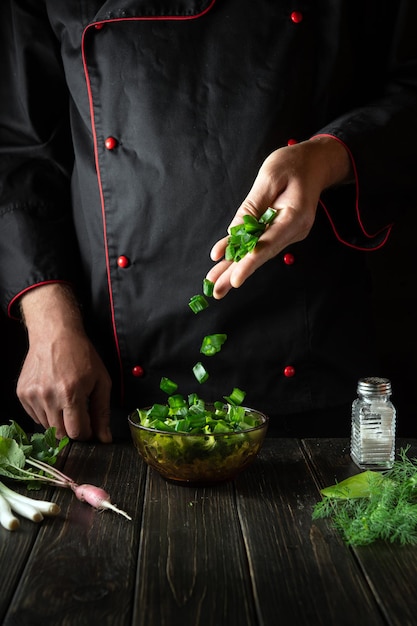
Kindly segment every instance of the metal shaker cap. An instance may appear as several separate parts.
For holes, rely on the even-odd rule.
[[[386,378],[376,377],[367,377],[359,379],[357,387],[357,392],[363,395],[389,395],[392,393],[392,389],[390,380]]]

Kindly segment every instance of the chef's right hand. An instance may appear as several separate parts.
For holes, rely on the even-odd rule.
[[[229,225],[228,230],[243,221],[243,216],[248,214],[258,218],[270,207],[276,209],[278,214],[272,223],[261,236],[254,250],[237,262],[225,260],[224,256],[228,240],[228,235],[215,243],[211,251],[211,259],[217,263],[205,277],[214,283],[214,298],[219,299],[225,296],[231,289],[240,287],[259,267],[272,258],[290,244],[303,240],[309,233],[314,223],[321,192],[329,187],[351,181],[353,177],[352,166],[349,154],[343,143],[331,136],[318,136],[309,140],[290,146],[280,148],[269,155],[262,165],[251,189]]]

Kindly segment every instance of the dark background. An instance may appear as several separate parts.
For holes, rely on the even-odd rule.
[[[369,253],[368,257],[374,281],[373,300],[374,304],[375,324],[378,336],[378,348],[381,364],[379,372],[369,372],[370,376],[384,376],[391,379],[393,390],[392,400],[397,410],[397,435],[404,437],[417,437],[417,425],[416,406],[414,399],[417,377],[417,329],[415,313],[417,309],[417,291],[415,287],[417,272],[417,258],[415,240],[415,229],[408,219],[395,226],[388,242],[383,249]],[[2,315],[0,319],[0,341],[2,361],[2,371],[0,375],[0,390],[1,406],[0,423],[8,423],[9,419],[14,419],[25,429],[32,427],[32,422],[26,415],[16,397],[15,388],[19,370],[26,347],[26,335],[21,324]]]
[[[377,374],[391,379],[393,391],[392,400],[397,410],[397,432],[399,436],[410,437],[417,437],[417,421],[415,396],[417,389],[417,326],[416,322],[417,300],[416,278],[417,274],[417,260],[415,236],[417,225],[417,216],[414,214],[408,219],[398,223],[395,227],[389,240],[382,250],[369,254],[369,264],[373,273],[374,287],[373,298],[375,323],[378,336],[378,349],[382,368]]]

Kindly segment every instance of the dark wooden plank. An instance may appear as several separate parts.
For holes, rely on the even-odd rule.
[[[236,507],[233,482],[207,488],[196,488],[180,486],[167,482],[154,472],[150,472],[148,478],[149,482],[145,504],[133,624],[139,626],[257,626],[246,556],[243,544]]]
[[[10,608],[3,622],[4,626],[89,626],[93,624],[126,626],[131,624],[131,609],[142,512],[145,468],[131,444],[101,445],[73,444],[63,470],[79,483],[91,483],[104,488],[110,493],[114,502],[132,516],[133,522],[111,512],[98,512],[87,504],[79,502],[70,490],[59,490],[59,502],[62,507],[61,517],[43,523]]]
[[[15,590],[18,584],[20,577],[37,536],[40,525],[19,517],[20,521],[20,526],[18,530],[12,532],[7,530],[0,526],[0,624],[10,604]],[[46,497],[46,490],[42,490],[42,495]]]
[[[342,542],[336,532],[324,525],[318,526],[312,523],[312,508],[320,496],[309,470],[307,462],[297,441],[286,439],[267,439],[256,463],[237,480],[238,505],[244,537],[248,552],[260,622],[263,626],[296,625],[379,626],[386,623],[381,615],[352,553]]]
[[[380,541],[367,546],[355,547],[354,552],[363,570],[365,576],[376,598],[381,611],[386,617],[387,623],[393,626],[414,626],[417,622],[417,546],[401,546]],[[350,459],[349,452],[349,442],[345,440],[333,441],[305,440],[305,444],[309,455],[316,470],[321,487],[332,484],[360,471]],[[413,444],[408,454],[412,457],[417,457],[417,439],[406,440],[398,439],[397,448],[405,447],[408,443]],[[322,524],[328,524],[327,520],[320,520]]]

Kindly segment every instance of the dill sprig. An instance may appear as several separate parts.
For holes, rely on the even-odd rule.
[[[320,490],[323,497],[322,501],[316,504],[313,510],[313,519],[329,518],[348,545],[367,545],[379,539],[404,545],[409,544],[417,544],[417,460],[407,457],[409,446],[399,451],[399,458],[395,461],[392,469],[383,473],[368,471],[355,475],[333,486]]]

